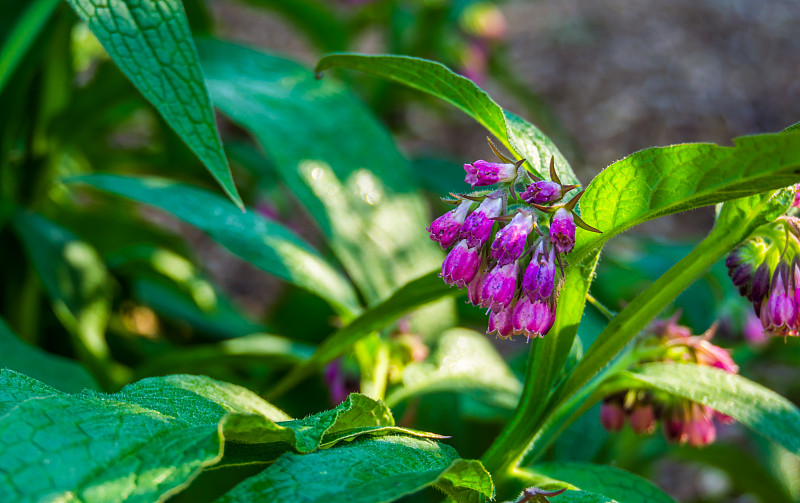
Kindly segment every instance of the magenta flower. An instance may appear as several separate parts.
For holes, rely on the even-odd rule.
[[[789,265],[782,260],[776,268],[773,276],[772,283],[767,301],[761,305],[761,320],[766,334],[782,336],[797,335],[795,290],[793,278],[789,276]]]
[[[796,208],[800,208],[800,184],[796,184],[795,187],[795,193],[793,202],[792,207]]]
[[[513,335],[512,316],[512,309],[510,306],[509,308],[501,310],[497,312],[491,312],[489,316],[488,327],[487,334],[496,333],[500,338],[507,339]]]
[[[502,213],[504,204],[502,197],[487,197],[472,214],[467,217],[461,228],[461,232],[460,239],[467,239],[467,244],[472,247],[478,247],[483,245],[489,239],[494,221],[493,219],[497,217]]]
[[[482,160],[478,160],[471,164],[464,164],[464,168],[467,174],[464,181],[474,187],[491,185],[502,182],[510,182],[516,178],[517,168],[514,164],[507,164],[495,163]]]
[[[551,296],[554,290],[556,266],[555,261],[555,249],[552,247],[547,247],[544,239],[540,239],[537,245],[530,262],[523,276],[522,290],[525,295],[532,300],[543,300]]]
[[[555,213],[552,220],[549,232],[550,236],[550,240],[555,246],[556,250],[560,253],[569,253],[574,248],[575,242],[575,225],[573,216],[571,212],[563,208],[559,208]]]
[[[528,203],[543,205],[558,200],[562,195],[562,188],[560,184],[555,182],[543,180],[529,185],[525,191],[520,194],[521,198]]]
[[[467,290],[468,298],[468,302],[475,306],[482,306],[481,295],[480,297],[481,290],[486,278],[486,273],[480,267],[479,270],[468,286]]]
[[[615,432],[621,430],[624,426],[626,418],[624,410],[621,405],[613,401],[604,401],[600,413],[600,420],[602,425],[605,430]]]
[[[466,199],[461,202],[457,208],[444,214],[433,221],[427,229],[432,240],[439,242],[442,248],[447,248],[453,245],[458,240],[461,228],[474,202]]]
[[[475,276],[478,270],[480,263],[480,256],[477,249],[468,246],[466,240],[462,240],[450,251],[443,262],[440,275],[446,283],[462,288],[468,284]]]
[[[523,213],[520,212],[515,215],[510,223],[496,233],[495,238],[491,247],[491,253],[492,257],[498,260],[498,265],[502,266],[515,261],[521,256],[524,250],[527,238],[533,228],[533,218],[531,214]]]
[[[690,414],[688,419],[684,425],[684,435],[689,444],[696,447],[702,447],[713,443],[716,438],[716,429],[712,419],[711,409],[696,403],[693,403]]]
[[[489,271],[483,284],[481,290],[481,296],[482,304],[488,304],[488,306],[493,312],[497,312],[510,306],[515,295],[516,289],[517,279],[519,272],[518,262],[517,261],[504,265],[498,265]]]
[[[521,333],[525,335],[527,339],[534,337],[542,337],[549,331],[553,324],[555,317],[554,307],[546,302],[538,301],[532,301],[526,296],[522,296],[518,301],[514,309],[512,320],[515,333]]]
[[[718,368],[730,373],[734,374],[738,373],[738,366],[733,360],[728,350],[715,345],[704,339],[700,339],[694,346],[697,364],[710,366]]]

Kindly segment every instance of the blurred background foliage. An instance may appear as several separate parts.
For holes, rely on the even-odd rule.
[[[184,1],[236,184],[253,217],[225,213],[222,223],[242,230],[228,233],[210,218],[220,194],[196,157],[111,61],[96,38],[64,3],[8,1],[0,8],[0,271],[0,362],[71,392],[89,385],[111,392],[138,378],[175,373],[202,373],[267,394],[289,367],[309,360],[317,345],[366,307],[378,304],[411,279],[436,268],[443,256],[423,230],[446,207],[436,198],[462,185],[461,163],[486,156],[483,129],[456,110],[421,93],[352,72],[316,81],[309,68],[325,53],[339,50],[404,54],[437,60],[479,83],[500,103],[538,125],[560,146],[584,183],[612,161],[645,146],[691,141],[726,143],[737,135],[780,130],[800,117],[800,87],[795,70],[800,64],[800,43],[794,35],[800,12],[792,0],[678,1],[661,4],[632,0],[570,1],[388,0],[310,0]],[[354,390],[388,401],[401,425],[446,434],[463,457],[480,457],[512,411],[519,395],[528,345],[485,338],[483,313],[459,300],[445,299],[360,340],[350,352],[308,376],[273,402],[296,417],[328,407]],[[561,435],[544,460],[608,463],[647,476],[680,501],[797,501],[800,497],[800,465],[795,457],[735,425],[723,427],[718,443],[701,451],[668,446],[659,435],[642,439],[628,430],[612,438],[601,429],[594,408]],[[749,331],[753,316],[719,263],[680,296],[669,311],[699,334],[717,321],[723,345],[732,348],[742,373],[800,404],[798,347]],[[708,209],[656,220],[607,246],[591,293],[615,311],[687,253],[710,226],[714,215]],[[312,258],[331,265],[331,284],[344,294],[318,295],[313,278],[302,280],[252,250],[253,227],[270,234],[269,221],[289,229]],[[96,173],[166,177],[214,191],[203,208],[189,208],[166,192],[140,194],[120,180],[88,177],[85,185],[63,180]],[[580,327],[575,356],[603,329],[606,319],[590,306]],[[274,57],[209,39],[215,37],[264,49]]]

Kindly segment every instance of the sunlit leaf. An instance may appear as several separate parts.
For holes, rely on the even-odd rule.
[[[168,123],[205,165],[234,203],[243,208],[243,204],[234,184],[217,129],[211,104],[182,3],[178,0],[143,0],[134,2],[99,0],[66,0],[86,23],[121,70],[160,113]]]

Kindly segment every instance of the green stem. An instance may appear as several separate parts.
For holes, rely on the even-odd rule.
[[[599,301],[591,294],[587,293],[586,299],[597,311],[610,321],[617,315],[605,306]]]

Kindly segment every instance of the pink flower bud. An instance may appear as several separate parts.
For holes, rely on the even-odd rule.
[[[703,447],[713,443],[716,438],[716,429],[714,425],[708,408],[697,404],[693,404],[690,417],[685,427],[685,432],[688,438],[689,444],[696,447]]]
[[[481,289],[481,297],[482,303],[487,303],[493,312],[497,312],[510,306],[515,294],[518,274],[519,273],[518,262],[515,261],[509,264],[494,267],[487,275]]]
[[[554,290],[556,269],[555,258],[555,248],[546,246],[544,239],[540,239],[534,252],[530,262],[523,276],[522,289],[525,295],[532,300],[543,300],[551,296]]]
[[[460,239],[466,239],[469,247],[477,247],[481,246],[489,239],[494,221],[493,219],[497,217],[502,213],[504,204],[502,197],[487,197],[472,214],[467,217],[461,228],[461,232]]]
[[[497,259],[500,266],[504,265],[517,260],[522,254],[524,250],[527,238],[533,228],[533,218],[531,214],[521,213],[517,213],[513,218],[511,222],[497,232],[491,247],[491,254],[493,258]]]
[[[457,208],[451,211],[446,213],[433,221],[428,229],[431,239],[440,243],[443,248],[447,248],[453,245],[458,240],[461,228],[468,214],[470,209],[474,203],[469,200],[463,200]]]
[[[501,310],[497,312],[491,312],[489,316],[488,327],[487,334],[496,333],[500,338],[507,339],[511,337],[513,333],[512,320],[512,308],[510,305],[509,308]]]
[[[495,163],[482,160],[478,160],[471,164],[464,164],[464,168],[467,174],[464,181],[474,187],[491,185],[502,182],[510,182],[516,178],[517,169],[514,164],[507,164]]]
[[[601,424],[605,430],[613,432],[620,431],[624,426],[626,417],[623,408],[615,402],[603,402],[600,414],[600,420]]]
[[[542,180],[529,185],[525,191],[520,194],[521,198],[528,203],[543,205],[557,200],[562,196],[561,191],[562,190],[561,185],[555,182]]]
[[[480,256],[477,249],[468,246],[466,240],[462,240],[450,251],[443,262],[440,275],[446,283],[462,288],[468,284],[476,275],[480,262]]]
[[[630,423],[633,430],[638,434],[649,434],[653,432],[656,424],[653,406],[650,404],[637,404],[632,411],[630,418]]]
[[[553,243],[559,253],[569,253],[574,248],[575,242],[575,225],[573,216],[571,212],[563,208],[559,208],[555,213],[551,223],[549,234],[551,243]]]

